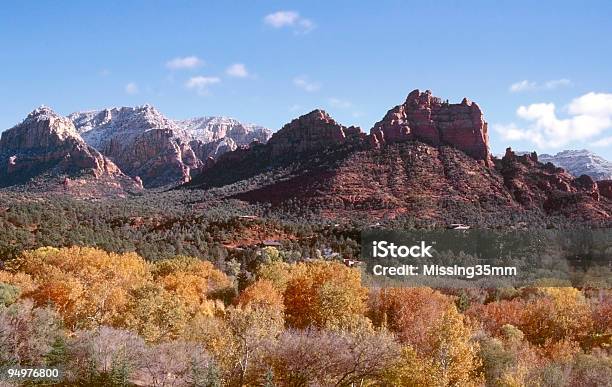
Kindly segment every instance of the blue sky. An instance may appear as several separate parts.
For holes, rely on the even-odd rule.
[[[225,115],[277,129],[295,117],[320,106],[342,123],[360,125],[365,132],[413,89],[431,89],[435,95],[458,103],[465,95],[480,104],[489,123],[493,152],[502,153],[506,146],[552,152],[562,149],[589,148],[612,160],[612,1],[397,1],[383,0],[374,2],[338,1],[196,1],[4,2],[0,16],[0,130],[11,127],[38,105],[47,104],[63,115],[78,110],[150,103],[172,119],[206,115]]]

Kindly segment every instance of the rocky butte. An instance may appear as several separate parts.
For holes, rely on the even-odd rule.
[[[431,90],[427,90],[422,93],[418,90],[413,90],[408,96],[404,103],[389,110],[383,119],[375,124],[370,133],[372,142],[377,147],[383,144],[409,140],[419,140],[435,146],[450,145],[481,161],[488,166],[492,166],[492,160],[489,148],[488,129],[481,110],[477,104],[465,98],[458,104],[451,104],[437,97],[432,96]]]
[[[271,137],[268,143],[271,150],[272,157],[289,153],[300,153],[317,151],[327,147],[339,145],[345,143],[352,143],[357,142],[365,136],[357,126],[346,127],[336,122],[327,112],[318,109],[293,120],[287,124]]]
[[[272,163],[279,158],[298,157],[318,152],[324,149],[344,145],[380,149],[385,145],[409,141],[420,141],[433,146],[452,146],[488,167],[493,165],[489,147],[487,124],[478,105],[466,98],[459,104],[451,104],[433,96],[429,90],[422,93],[418,90],[414,90],[408,96],[405,102],[388,111],[382,120],[376,123],[368,136],[358,127],[347,127],[338,123],[325,111],[318,109],[293,120],[274,133],[265,146],[260,146],[250,151],[248,146],[222,155],[218,160],[221,164],[226,165],[230,162],[236,163],[249,158],[255,153]],[[195,179],[192,185],[196,185],[202,182],[203,176]]]

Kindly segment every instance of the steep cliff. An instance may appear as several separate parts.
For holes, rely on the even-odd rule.
[[[384,118],[375,124],[371,131],[373,145],[379,146],[383,144],[409,140],[419,140],[435,146],[444,145],[452,146],[464,152],[477,160],[481,160],[487,165],[491,165],[491,157],[489,149],[488,129],[480,107],[466,98],[459,104],[451,104],[435,96],[428,90],[422,93],[418,90],[414,90],[408,96],[405,102],[388,111]]]
[[[87,177],[92,181],[112,181],[127,188],[134,189],[138,188],[139,184],[126,176],[122,172],[113,162],[92,147],[85,143],[70,120],[58,115],[51,109],[43,106],[31,112],[21,123],[2,133],[0,140],[0,185],[4,187],[27,182],[34,178],[41,176],[74,178]]]

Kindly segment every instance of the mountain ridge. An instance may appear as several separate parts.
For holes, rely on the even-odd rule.
[[[541,154],[537,157],[543,162],[550,162],[555,165],[563,168],[577,177],[581,175],[588,175],[597,180],[608,180],[612,179],[612,162],[611,162],[589,150],[584,149],[580,150],[567,150],[561,151],[553,155],[547,154]]]
[[[70,120],[57,114],[51,109],[45,106],[41,106],[33,111],[20,123],[2,133],[0,137],[0,187],[4,187],[28,183],[32,179],[48,176],[60,178],[62,176],[66,188],[70,181],[90,185],[98,183],[108,186],[114,186],[114,191],[120,191],[124,189],[137,189],[142,188],[139,183],[126,176],[112,161],[84,141]]]
[[[229,197],[252,203],[269,203],[276,208],[315,210],[325,217],[333,218],[357,215],[370,218],[399,216],[410,214],[426,219],[461,220],[462,214],[490,213],[509,218],[516,212],[531,212],[535,217],[562,216],[607,221],[612,215],[612,204],[605,184],[597,184],[588,176],[576,178],[559,168],[538,161],[537,156],[515,154],[510,148],[500,160],[490,154],[486,122],[478,105],[466,99],[459,104],[451,104],[431,95],[429,91],[422,93],[417,90],[410,93],[405,103],[390,110],[367,135],[356,128],[348,128],[338,123],[323,110],[315,110],[294,120],[275,133],[268,142],[226,153],[184,187],[219,190]]]
[[[206,116],[183,120],[173,120],[166,117],[153,106],[147,104],[135,107],[123,107],[72,113],[68,116],[73,122],[86,141],[117,162],[122,169],[131,176],[141,178],[146,187],[157,187],[189,181],[193,173],[204,166],[209,157],[216,158],[221,154],[254,141],[267,141],[272,131],[261,126],[250,124],[243,124],[238,120],[226,117]]]
[[[465,98],[459,103],[450,103],[432,95],[431,91],[413,90],[406,100],[388,111],[367,134],[357,127],[342,125],[324,110],[316,109],[293,120],[271,135],[265,128],[224,117],[202,117],[189,120],[170,120],[150,105],[73,113],[65,119],[47,108],[38,113],[62,122],[54,136],[67,139],[102,160],[106,160],[123,176],[127,175],[147,188],[166,187],[171,184],[184,183],[177,188],[196,188],[218,192],[219,198],[236,199],[250,203],[268,203],[271,207],[292,211],[314,211],[327,218],[359,216],[369,218],[393,218],[406,215],[443,222],[451,218],[457,222],[468,216],[478,217],[489,216],[510,217],[517,212],[527,212],[537,217],[561,216],[607,222],[612,216],[612,181],[604,180],[596,182],[589,176],[574,177],[563,169],[538,159],[536,154],[518,154],[509,149],[501,159],[490,154],[487,123],[478,104]],[[6,147],[6,166],[12,162],[7,154],[22,147],[27,150],[29,138]],[[53,144],[36,148],[39,154],[54,155]],[[3,144],[12,144],[11,136],[3,134]],[[72,164],[86,169],[88,165]],[[100,149],[87,144],[86,139]]]

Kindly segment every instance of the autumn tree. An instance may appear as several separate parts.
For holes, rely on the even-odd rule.
[[[21,291],[19,287],[9,284],[0,282],[0,306],[8,306],[14,303],[19,298]]]
[[[239,385],[243,385],[249,378],[254,365],[263,354],[269,344],[283,330],[283,324],[282,315],[279,315],[276,310],[248,305],[246,307],[230,308],[225,312],[225,323],[231,339],[227,348],[225,348],[225,354],[233,363],[229,378]]]
[[[523,326],[525,310],[527,302],[520,299],[513,299],[511,300],[503,300],[495,302],[491,302],[486,304],[474,304],[466,311],[466,315],[480,323],[487,332],[494,336],[498,336],[502,333],[501,330],[503,326],[509,324],[515,326]]]
[[[439,385],[446,386],[463,385],[461,386],[478,385],[480,378],[478,371],[481,362],[478,356],[478,344],[472,338],[472,332],[464,320],[464,316],[459,313],[454,305],[446,310],[442,317],[433,323],[428,338],[428,349],[424,354],[432,360],[433,372]]]
[[[397,386],[413,387],[432,386],[441,386],[434,369],[433,361],[425,356],[419,356],[412,346],[405,346],[402,349],[399,357],[394,362],[390,363],[381,375],[381,385],[390,387]]]
[[[360,274],[358,270],[347,267],[340,263],[334,262],[317,261],[309,263],[300,263],[292,270],[283,295],[285,304],[286,320],[292,327],[303,328],[310,326],[321,327],[340,327],[352,324],[355,319],[363,316],[366,310],[367,289],[362,286]]]
[[[543,362],[536,349],[529,343],[524,340],[524,334],[517,328],[511,325],[504,325],[500,330],[500,337],[492,337],[486,334],[482,334],[478,339],[479,345],[479,356],[482,361],[481,370],[485,377],[488,386],[518,386],[528,384]]]
[[[179,298],[159,285],[150,283],[132,292],[132,296],[121,318],[118,322],[118,326],[124,327],[137,333],[148,342],[156,342],[172,340],[179,338],[182,334],[185,327],[190,317],[190,312],[184,302]]]
[[[135,253],[117,254],[109,253],[93,248],[72,247],[59,249],[55,248],[43,248],[25,252],[18,258],[10,263],[10,270],[29,275],[36,284],[35,288],[23,294],[24,297],[32,298],[37,305],[53,304],[69,328],[86,327],[93,327],[103,324],[112,325],[125,309],[130,299],[130,292],[150,280],[150,275],[145,261]]]
[[[566,339],[573,340],[579,340],[581,336],[590,331],[593,323],[589,306],[583,294],[577,289],[569,287],[561,287],[559,288],[540,288],[536,298],[526,303],[523,320],[518,327],[523,331],[530,342],[541,345],[547,342],[554,342]]]
[[[284,312],[285,306],[283,301],[283,297],[274,286],[272,282],[264,279],[260,279],[243,290],[242,292],[235,301],[236,305],[243,309],[247,308],[251,309],[262,310],[268,313],[270,318],[280,325],[284,324]]]
[[[442,317],[449,307],[453,304],[452,299],[430,288],[384,288],[372,290],[369,297],[369,315],[375,325],[385,327],[396,333],[402,342],[410,345],[417,350],[423,350],[426,346],[429,333],[432,328],[432,323]]]
[[[281,261],[274,260],[267,263],[265,263],[259,266],[257,273],[258,278],[270,281],[277,290],[282,294],[285,292],[289,280],[291,276],[292,269],[297,266]]]

